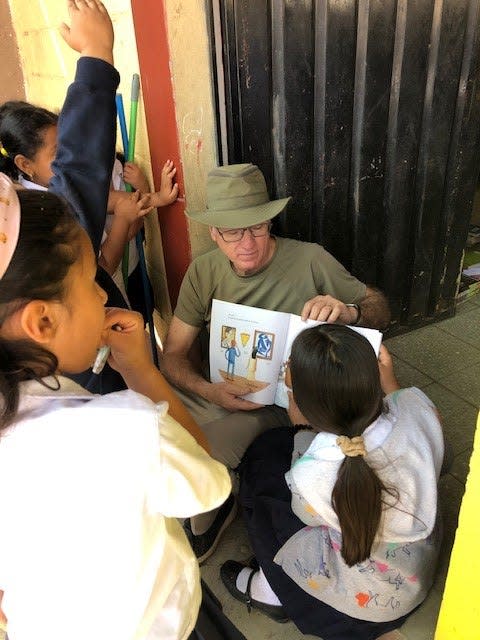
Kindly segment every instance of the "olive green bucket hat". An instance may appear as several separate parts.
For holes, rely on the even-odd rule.
[[[213,227],[236,228],[247,227],[267,221],[279,214],[286,206],[291,197],[270,201],[264,177],[259,168],[252,164],[236,164],[219,167],[209,172],[207,180],[207,207],[206,211],[194,212],[186,211],[187,216],[193,220]]]

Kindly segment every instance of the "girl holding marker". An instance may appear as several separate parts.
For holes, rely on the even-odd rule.
[[[105,309],[106,294],[95,281],[96,249],[64,200],[50,191],[24,190],[16,192],[7,176],[0,176],[0,431],[0,584],[10,640],[143,640],[185,640],[193,631],[201,597],[198,564],[177,519],[215,508],[230,494],[230,480],[226,469],[207,455],[200,430],[152,363],[146,343],[141,315],[122,309]],[[108,92],[113,103],[118,76],[112,65],[113,31],[108,13],[98,0],[68,0],[71,27],[63,25],[62,34],[67,43],[82,55],[59,122],[59,143],[55,164],[55,180],[69,184],[76,198],[89,198],[81,189],[92,158],[71,144],[67,129],[72,120],[98,120],[106,107]],[[110,365],[124,376],[130,390],[95,397],[62,375],[76,373],[91,365],[100,346],[110,346]],[[112,165],[105,166],[99,187],[107,194]],[[105,156],[113,159],[113,134]]]

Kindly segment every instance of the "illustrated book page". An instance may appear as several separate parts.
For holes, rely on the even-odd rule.
[[[249,387],[250,391],[244,398],[263,405],[276,404],[286,408],[288,404],[287,388],[285,384],[285,370],[293,341],[303,329],[324,323],[312,320],[302,321],[301,316],[221,301],[213,299],[212,306],[209,352],[211,382],[234,382],[241,383]],[[382,335],[378,330],[352,326],[352,329],[359,332],[369,340],[378,356]]]

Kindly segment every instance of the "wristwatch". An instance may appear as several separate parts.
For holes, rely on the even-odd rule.
[[[357,315],[355,321],[348,324],[354,325],[356,325],[359,323],[361,316],[361,309],[359,305],[355,303],[346,303],[345,307],[355,308],[357,312]]]

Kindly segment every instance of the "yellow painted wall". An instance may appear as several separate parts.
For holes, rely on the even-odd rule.
[[[473,451],[470,462],[470,470],[466,484],[466,488],[460,511],[458,526],[450,562],[449,569],[435,636],[435,640],[478,640],[480,636],[480,589],[479,585],[480,567],[480,555],[478,551],[478,541],[480,533],[480,413],[479,415]]]
[[[67,3],[63,0],[9,0],[13,24],[16,33],[25,82],[26,100],[57,112],[62,106],[67,87],[73,78],[78,55],[65,44],[58,31],[58,27],[63,21],[68,23]],[[115,45],[114,50],[115,64],[121,75],[121,82],[119,90],[123,95],[128,126],[131,74],[139,72],[137,53],[130,0],[105,0],[104,3],[112,17],[115,33]],[[168,316],[170,309],[167,292],[160,234],[155,214],[151,214],[146,224],[147,242],[147,256],[150,276],[154,285],[156,304],[164,316]],[[142,166],[151,182],[150,155],[143,106],[140,100],[138,115],[136,150],[136,160]],[[122,149],[120,133],[117,139],[118,150]]]
[[[165,0],[168,34],[170,51],[178,135],[184,175],[186,203],[188,208],[194,211],[204,209],[206,200],[206,178],[208,173],[217,163],[215,119],[209,37],[207,26],[206,3],[202,0]],[[213,245],[208,234],[208,226],[189,221],[189,229],[192,258],[210,249]]]

